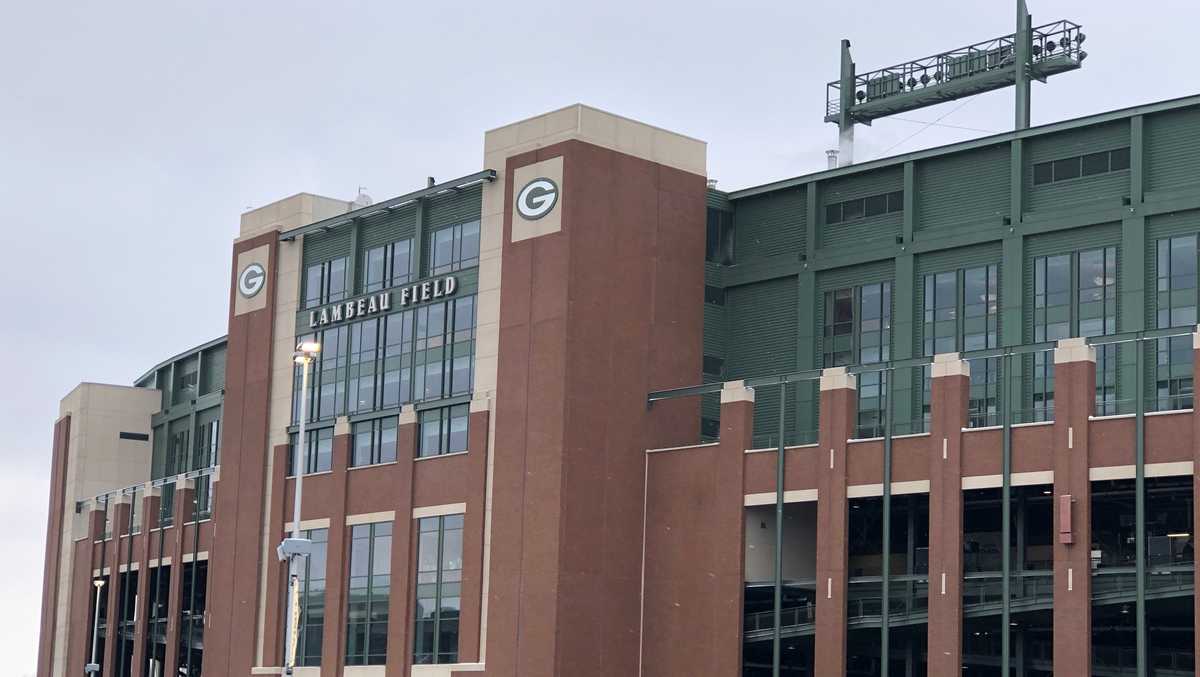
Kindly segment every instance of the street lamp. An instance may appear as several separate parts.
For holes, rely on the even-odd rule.
[[[86,675],[92,675],[98,673],[100,669],[97,659],[98,626],[101,594],[106,582],[103,578],[96,578],[93,582],[96,591],[95,594],[93,628],[91,652],[91,659],[84,669]]]
[[[298,641],[300,610],[300,568],[303,557],[307,557],[311,551],[311,540],[301,538],[301,505],[304,470],[304,458],[298,450],[303,449],[307,452],[306,425],[309,375],[310,367],[322,348],[316,341],[303,341],[297,345],[293,360],[302,367],[302,381],[298,437],[293,459],[295,474],[295,486],[293,510],[293,526],[290,537],[285,537],[276,550],[279,559],[288,561],[289,569],[287,628],[285,635],[285,675],[293,675]]]

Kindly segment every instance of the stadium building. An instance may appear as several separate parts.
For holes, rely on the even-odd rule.
[[[288,572],[275,549],[291,528],[296,473],[304,474],[300,530],[314,548],[302,563],[295,675],[314,677],[746,676],[783,675],[1193,675],[1195,666],[1195,472],[1200,416],[1193,405],[1200,278],[1200,95],[1101,113],[723,193],[707,180],[706,143],[578,104],[485,132],[482,170],[369,205],[302,193],[244,214],[230,257],[228,335],[160,363],[128,386],[82,384],[63,399],[54,440],[38,677],[80,675],[91,662],[103,677],[246,677],[284,672]],[[306,393],[295,352],[300,341],[320,342]]]

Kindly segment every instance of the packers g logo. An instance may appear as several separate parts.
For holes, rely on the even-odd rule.
[[[517,196],[517,211],[524,218],[528,220],[537,220],[549,213],[556,205],[559,194],[559,189],[555,182],[550,179],[542,177],[531,180],[521,189]]]
[[[265,285],[266,277],[265,269],[260,263],[251,263],[239,274],[238,281],[238,289],[241,295],[248,299],[253,297],[260,292]]]

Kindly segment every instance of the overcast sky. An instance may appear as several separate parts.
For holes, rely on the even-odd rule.
[[[60,398],[82,380],[128,384],[158,361],[226,332],[230,247],[242,212],[303,190],[350,200],[362,184],[377,201],[424,186],[425,176],[449,179],[481,170],[483,130],[578,101],[708,141],[709,174],[730,190],[820,170],[837,131],[822,121],[826,81],[837,78],[839,38],[849,38],[861,72],[1012,32],[1015,4],[1007,1],[814,2],[740,3],[727,7],[698,2],[506,3],[156,2],[0,2],[0,202],[8,215],[0,230],[0,353],[11,377],[0,407],[0,518],[5,538],[0,559],[0,662],[6,675],[34,674],[52,430]],[[1030,0],[1035,25],[1066,17],[1084,25],[1088,58],[1083,69],[1033,86],[1034,125],[1197,92],[1192,53],[1200,10],[1193,1]],[[1012,91],[1007,90],[921,111],[859,129],[857,159],[862,160],[1009,130],[1012,124]]]

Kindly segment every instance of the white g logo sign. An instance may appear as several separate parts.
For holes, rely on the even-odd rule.
[[[552,180],[543,177],[532,180],[521,189],[517,196],[517,211],[524,218],[528,220],[536,220],[548,214],[556,205],[559,193],[558,187]]]
[[[266,278],[265,268],[260,263],[250,263],[240,274],[238,278],[238,289],[242,296],[246,298],[251,298],[261,291],[265,284]]]

